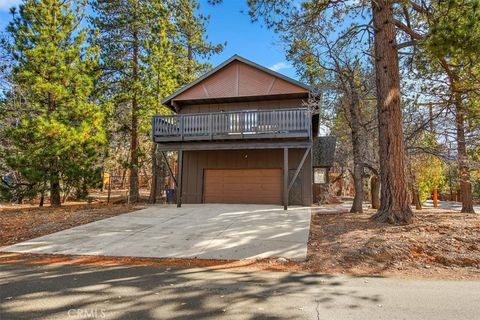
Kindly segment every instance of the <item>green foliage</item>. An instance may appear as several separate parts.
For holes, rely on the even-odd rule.
[[[27,0],[20,6],[19,12],[14,12],[13,19],[7,29],[11,39],[11,52],[14,62],[12,74],[16,89],[21,91],[25,99],[21,105],[11,101],[16,113],[10,116],[10,125],[1,128],[7,141],[6,146],[2,153],[6,166],[19,173],[22,179],[35,186],[37,192],[42,192],[48,183],[52,184],[59,180],[64,190],[85,188],[96,184],[95,178],[99,169],[99,147],[106,141],[103,126],[104,116],[101,109],[91,99],[97,74],[98,60],[98,49],[85,42],[88,30],[79,28],[83,15],[85,3],[77,0],[75,6],[71,0],[47,0],[43,1]]]
[[[91,19],[98,36],[95,43],[101,48],[102,74],[102,82],[99,90],[101,102],[109,107],[108,132],[111,156],[105,165],[105,171],[124,170],[133,166],[143,169],[151,164],[150,154],[151,144],[151,116],[155,114],[165,114],[173,112],[162,105],[161,101],[179,87],[192,80],[211,66],[199,61],[224,49],[222,45],[214,45],[206,41],[205,37],[207,18],[198,13],[199,5],[193,0],[166,1],[162,0],[123,0],[113,2],[109,0],[92,0],[91,4],[96,16]],[[138,121],[138,137],[139,147],[137,151],[139,158],[138,164],[133,164],[128,154],[132,132],[132,102],[135,97],[136,103],[135,115]],[[138,76],[134,78],[133,69],[134,42],[138,47]]]
[[[423,43],[430,51],[437,55],[444,57],[455,57],[462,56],[477,55],[480,50],[480,5],[478,0],[451,0],[447,1],[432,2],[431,12],[429,17],[429,29]]]
[[[205,37],[207,21],[210,19],[197,11],[201,8],[197,0],[178,0],[172,2],[171,7],[176,27],[178,31],[177,38],[174,42],[178,45],[177,52],[183,63],[177,66],[181,75],[181,82],[186,83],[193,81],[198,75],[206,72],[211,66],[207,63],[200,62],[200,60],[221,52],[224,45],[220,44],[214,44],[207,42]]]
[[[446,183],[446,179],[443,173],[444,171],[444,165],[437,157],[429,155],[419,155],[414,161],[414,165],[416,172],[416,182],[421,202],[423,202],[429,198],[431,194],[433,189],[437,189],[441,192],[444,188]]]
[[[474,198],[479,199],[480,199],[480,178],[478,178],[473,181],[473,194]]]

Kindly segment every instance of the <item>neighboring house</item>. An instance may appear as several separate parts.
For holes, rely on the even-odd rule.
[[[153,138],[161,152],[178,151],[177,184],[177,204],[186,203],[228,203],[283,204],[286,210],[287,205],[312,205],[312,153],[313,137],[318,134],[318,118],[312,119],[312,113],[301,103],[309,97],[309,87],[297,81],[235,55],[198,79],[180,89],[162,102],[175,111],[175,115],[153,117]]]

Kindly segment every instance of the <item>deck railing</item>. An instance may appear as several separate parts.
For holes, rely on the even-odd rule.
[[[303,137],[309,137],[311,130],[311,118],[306,108],[297,108],[295,109],[287,109],[244,111],[180,114],[176,115],[158,116],[153,116],[153,133],[154,141],[159,142],[175,141],[202,140],[243,139],[272,138]]]

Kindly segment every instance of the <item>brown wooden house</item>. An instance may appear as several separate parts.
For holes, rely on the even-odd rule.
[[[178,151],[177,204],[186,203],[228,203],[283,204],[286,210],[287,205],[312,205],[312,137],[317,134],[316,128],[312,131],[312,114],[301,104],[308,99],[309,87],[299,82],[235,55],[198,79],[180,89],[162,102],[175,111],[175,115],[153,117],[153,138],[161,152]]]

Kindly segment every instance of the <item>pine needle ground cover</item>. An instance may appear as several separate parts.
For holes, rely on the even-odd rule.
[[[98,204],[89,204],[67,203],[59,208],[45,207],[41,208],[28,205],[18,205],[14,206],[10,205],[5,206],[0,206],[0,247],[9,245],[49,234],[99,220],[136,210],[141,209],[141,205],[132,206],[130,205],[107,205],[102,203]]]
[[[372,209],[362,214],[353,214],[341,209],[328,214],[312,209],[312,216],[307,259],[303,262],[296,262],[283,259],[222,260],[200,259],[180,259],[174,258],[160,259],[129,257],[74,256],[4,253],[0,253],[0,263],[65,263],[72,264],[160,266],[179,268],[202,267],[218,269],[266,270],[284,272],[308,272],[362,276],[390,276],[407,278],[456,279],[473,279],[480,280],[480,217],[476,215],[466,215],[458,212],[435,209],[425,209],[415,212],[415,221],[412,225],[397,226],[371,221]],[[53,209],[49,208],[38,209],[30,207],[2,210],[0,214],[0,246],[12,244],[97,220],[110,217],[142,208],[141,206],[93,204],[82,204]]]
[[[304,265],[305,269],[317,272],[340,273],[359,275],[387,275],[414,277],[443,278],[454,279],[473,278],[480,279],[480,216],[475,214],[468,214],[440,209],[425,209],[416,211],[413,224],[393,226],[385,223],[374,222],[370,218],[375,211],[371,209],[361,214],[350,213],[346,211],[333,214],[312,213],[312,220],[310,233],[308,259]]]

